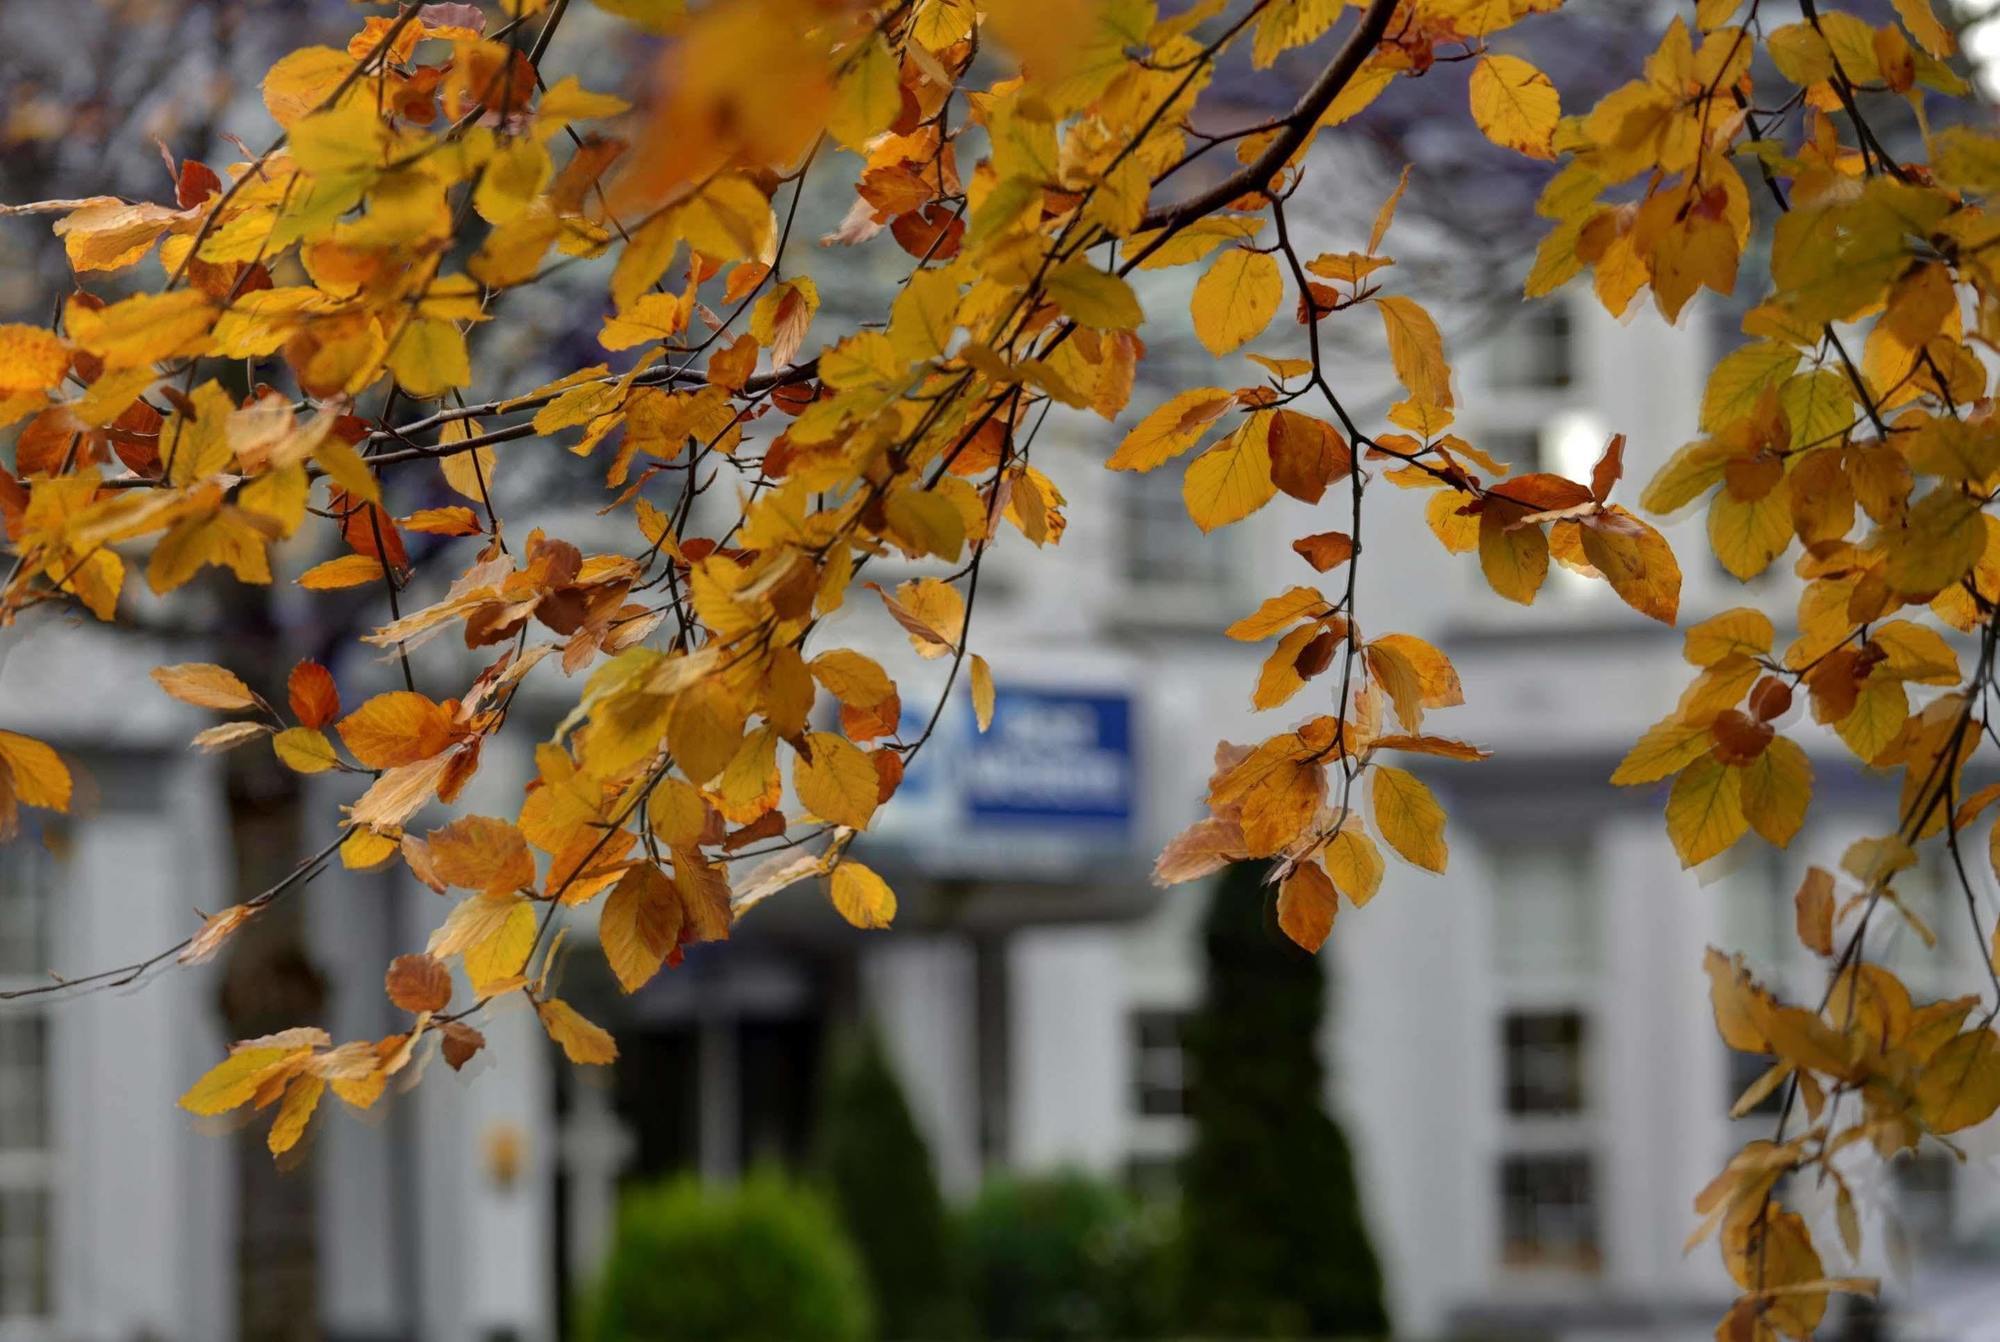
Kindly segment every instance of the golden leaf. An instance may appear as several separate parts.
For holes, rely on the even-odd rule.
[[[236,675],[222,667],[210,664],[188,663],[154,668],[150,673],[155,682],[171,697],[195,706],[230,711],[256,707],[259,701],[254,693]]]
[[[1396,767],[1377,764],[1370,771],[1370,786],[1375,824],[1384,841],[1405,859],[1434,873],[1445,870],[1449,850],[1444,836],[1445,813],[1428,787],[1413,775]]]
[[[858,829],[865,828],[876,809],[880,779],[866,753],[845,738],[832,733],[816,732],[806,736],[807,753],[801,753],[794,764],[794,781],[801,802],[822,820]]]
[[[866,930],[883,929],[890,925],[896,910],[896,899],[889,885],[873,870],[851,859],[843,859],[830,876],[830,896],[837,911],[853,926]]]
[[[1269,253],[1230,248],[1217,257],[1194,287],[1192,302],[1192,317],[1196,335],[1211,354],[1222,355],[1241,347],[1263,331],[1276,313],[1284,293],[1277,260]]]
[[[1553,139],[1561,114],[1559,94],[1549,78],[1529,62],[1507,55],[1487,55],[1477,62],[1470,80],[1469,95],[1473,120],[1484,135],[1496,144],[1535,158],[1554,158]]]
[[[618,1055],[617,1045],[609,1033],[587,1019],[561,999],[549,998],[536,1003],[537,1014],[550,1038],[558,1044],[571,1063],[590,1065],[604,1065],[615,1061]]]

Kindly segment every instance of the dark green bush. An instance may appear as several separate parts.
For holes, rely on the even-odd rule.
[[[967,1320],[949,1223],[928,1147],[917,1127],[893,1068],[873,1030],[863,1029],[838,1052],[831,1070],[818,1133],[817,1172],[856,1249],[875,1305],[879,1336],[885,1339],[945,1339],[964,1336]]]
[[[1032,1178],[1001,1178],[990,1181],[963,1215],[961,1237],[967,1257],[974,1312],[981,1337],[1009,1342],[1067,1342],[1072,1339],[1126,1339],[1162,1336],[1172,1331],[1171,1224],[1158,1209],[1142,1211],[1118,1188],[1078,1173]]]
[[[1321,961],[1292,944],[1276,927],[1269,894],[1254,866],[1239,864],[1218,881],[1204,929],[1207,976],[1205,1001],[1188,1025],[1195,1139],[1182,1176],[1184,1330],[1229,1337],[1379,1337],[1389,1332],[1380,1270],[1362,1214],[1350,1150],[1340,1127],[1326,1111],[1317,1042],[1324,1018],[1325,981]]]
[[[817,1195],[773,1173],[757,1173],[734,1188],[712,1188],[689,1176],[628,1193],[621,1203],[616,1238],[582,1333],[589,1342],[860,1342],[872,1334],[872,1310],[857,1257],[833,1215]]]

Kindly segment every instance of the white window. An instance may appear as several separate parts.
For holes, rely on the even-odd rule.
[[[1526,843],[1503,846],[1494,853],[1497,967],[1503,976],[1527,979],[1552,974],[1577,975],[1593,971],[1598,964],[1599,918],[1596,895],[1587,852],[1574,845],[1558,843]]]
[[[1501,1266],[1512,1270],[1594,1272],[1600,1266],[1598,1188],[1594,1169],[1600,1136],[1592,1079],[1593,1028],[1590,1011],[1601,966],[1600,894],[1588,845],[1553,840],[1502,844],[1494,851],[1496,976],[1500,1011],[1494,1035],[1499,1061],[1497,1195]]]
[[[47,1319],[52,1312],[51,1211],[52,1139],[49,1111],[49,1024],[47,1013],[29,1002],[0,1003],[0,1333],[9,1325]],[[47,912],[48,855],[27,840],[0,849],[0,988],[10,989],[45,982],[50,961]]]
[[[1508,1266],[1593,1271],[1600,1265],[1599,1221],[1591,1156],[1578,1150],[1561,1152],[1508,1155],[1500,1167],[1503,1260]]]
[[[1186,1013],[1174,1010],[1146,1009],[1135,1012],[1131,1019],[1134,1109],[1142,1117],[1178,1117],[1188,1113],[1188,1077],[1184,1037]]]
[[[1581,1114],[1585,1107],[1585,1016],[1575,1009],[1512,1011],[1503,1019],[1503,1070],[1506,1113],[1519,1116],[1568,1116]]]
[[[1526,304],[1518,317],[1492,341],[1489,370],[1493,386],[1504,389],[1559,389],[1569,387],[1574,375],[1573,324],[1568,306],[1562,298],[1556,297]]]
[[[1189,517],[1181,490],[1181,471],[1172,464],[1152,471],[1118,476],[1123,520],[1123,566],[1125,578],[1138,589],[1166,592],[1184,592],[1213,600],[1221,596],[1229,575],[1229,538],[1218,535],[1204,536]]]

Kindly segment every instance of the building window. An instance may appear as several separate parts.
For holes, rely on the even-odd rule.
[[[1543,470],[1542,451],[1542,434],[1538,428],[1492,428],[1480,431],[1471,441],[1485,453],[1506,466],[1516,475]]]
[[[1188,1113],[1188,1070],[1184,1039],[1186,1013],[1168,1010],[1141,1010],[1132,1016],[1134,1104],[1137,1114],[1146,1117],[1177,1117]]]
[[[1126,578],[1135,585],[1152,588],[1220,590],[1226,583],[1228,568],[1228,546],[1224,537],[1204,537],[1190,518],[1181,491],[1180,471],[1162,469],[1120,477],[1124,543],[1123,564]]]
[[[1503,1020],[1503,1055],[1506,1113],[1517,1116],[1577,1115],[1584,1107],[1584,1017],[1576,1010],[1510,1012]]]
[[[46,1013],[17,1002],[0,1015],[0,1333],[8,1323],[46,1318],[52,1311],[50,1182],[52,1174],[48,1020]],[[45,982],[50,959],[47,920],[48,855],[25,841],[0,850],[0,988],[12,989]]]
[[[1508,1155],[1502,1162],[1500,1171],[1503,1257],[1510,1266],[1565,1268],[1592,1271],[1599,1267],[1599,1235],[1592,1164],[1586,1153],[1570,1153]]]
[[[1751,1086],[1767,1074],[1775,1060],[1769,1056],[1734,1050],[1727,1050],[1726,1104],[1732,1108]],[[1773,1086],[1749,1109],[1739,1116],[1747,1120],[1769,1121],[1782,1111],[1789,1083],[1782,1081]]]
[[[1579,975],[1593,970],[1598,962],[1598,916],[1587,851],[1573,844],[1520,843],[1503,846],[1495,853],[1496,933],[1494,946],[1502,975],[1533,981],[1552,974]]]
[[[1531,304],[1491,344],[1491,380],[1496,387],[1511,389],[1555,389],[1569,386],[1573,376],[1573,331],[1569,308],[1560,298]]]
[[[1896,1189],[1897,1210],[1912,1241],[1921,1248],[1934,1249],[1948,1245],[1953,1239],[1955,1158],[1941,1152],[1927,1151],[1898,1159],[1891,1167]]]

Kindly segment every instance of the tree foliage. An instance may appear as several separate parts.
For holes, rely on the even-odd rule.
[[[1613,314],[1650,299],[1672,321],[1700,291],[1733,292],[1756,233],[1768,234],[1770,284],[1701,396],[1699,434],[1643,489],[1641,512],[1705,507],[1715,558],[1746,581],[1788,555],[1805,586],[1787,647],[1768,612],[1740,608],[1687,630],[1691,686],[1617,770],[1619,784],[1668,783],[1667,830],[1684,865],[1800,832],[1813,792],[1803,718],[1828,727],[1864,766],[1902,775],[1895,815],[1800,887],[1799,933],[1829,969],[1819,999],[1787,1004],[1726,956],[1709,961],[1724,1040],[1773,1061],[1745,1105],[1782,1086],[1784,1122],[1735,1157],[1698,1203],[1743,1291],[1724,1336],[1808,1335],[1838,1288],[1824,1241],[1774,1191],[1799,1171],[1835,1186],[1843,1248],[1860,1239],[1844,1169],[1981,1123],[2000,1102],[1999,1044],[1977,994],[1923,1002],[1866,954],[1869,927],[1910,919],[1896,886],[1927,845],[1945,851],[1980,946],[1989,940],[1963,849],[2000,790],[1960,783],[1985,738],[2000,623],[2000,452],[1984,360],[2000,335],[1988,197],[2000,186],[2000,140],[1940,115],[1968,92],[1928,0],[1895,0],[1891,22],[1806,1],[1697,0],[1622,84],[1583,109],[1511,47],[1516,26],[1561,32],[1560,0],[1206,0],[1164,12],[1149,0],[596,0],[661,45],[643,104],[542,72],[582,0],[416,5],[361,16],[348,42],[287,53],[261,83],[276,139],[230,163],[175,162],[172,199],[66,198],[6,207],[21,228],[49,215],[77,281],[51,324],[0,324],[0,422],[16,428],[0,502],[12,563],[0,584],[0,623],[63,612],[114,624],[211,570],[244,585],[291,576],[292,537],[324,558],[291,578],[310,602],[380,592],[389,614],[360,641],[397,659],[403,688],[367,695],[303,659],[278,704],[220,666],[161,667],[159,689],[218,717],[197,747],[270,751],[286,768],[350,786],[291,875],[208,918],[155,958],[51,985],[61,992],[204,957],[330,864],[401,867],[454,902],[434,934],[391,966],[386,989],[411,1023],[389,1039],[337,1041],[310,1027],[241,1042],[184,1097],[195,1112],[269,1109],[274,1150],[295,1144],[325,1095],[366,1108],[422,1049],[463,1064],[489,1002],[520,993],[569,1059],[602,1064],[617,1045],[550,988],[569,913],[595,901],[604,956],[629,991],[788,885],[817,880],[860,927],[894,919],[890,886],[847,854],[929,734],[906,735],[890,669],[820,635],[844,605],[888,619],[990,710],[992,678],[968,645],[982,562],[998,541],[1054,546],[1065,529],[1063,490],[1033,459],[1051,408],[1114,419],[1132,398],[1151,328],[1185,319],[1226,385],[1170,387],[1110,455],[1113,470],[1180,469],[1188,512],[1204,532],[1241,522],[1282,493],[1335,514],[1294,546],[1312,572],[1227,631],[1273,647],[1251,691],[1259,709],[1318,703],[1264,740],[1221,749],[1204,817],[1161,856],[1163,881],[1267,860],[1285,932],[1311,949],[1378,890],[1387,856],[1444,870],[1447,818],[1426,781],[1391,760],[1483,758],[1427,720],[1464,696],[1447,654],[1358,608],[1363,527],[1423,524],[1506,600],[1531,604],[1554,563],[1603,582],[1643,618],[1677,620],[1681,569],[1661,534],[1623,501],[1618,437],[1584,480],[1510,472],[1454,430],[1454,385],[1440,330],[1385,251],[1407,173],[1364,236],[1305,238],[1291,209],[1315,141],[1446,61],[1471,64],[1467,116],[1494,143],[1550,167],[1527,295],[1586,285]],[[456,804],[527,681],[568,677],[575,701],[507,815],[459,814]],[[535,298],[583,270],[604,292],[600,361],[562,360],[540,386],[504,385],[494,351],[535,335]],[[495,504],[525,463],[569,455],[624,541],[588,551]],[[808,180],[852,184],[819,277],[862,255],[896,263],[858,323],[826,310],[797,226]],[[0,830],[72,802],[70,769],[47,743],[0,731]],[[1404,395],[1377,425],[1357,422],[1322,351],[1322,329],[1378,331]],[[1289,52],[1318,71],[1289,110],[1228,129],[1207,95],[1224,58],[1266,69]],[[1144,310],[1139,271],[1198,269],[1187,317]],[[471,675],[422,649],[449,636],[482,661]],[[875,576],[892,557],[922,572],[889,588]],[[1238,353],[1287,332],[1283,353]]]
[[[870,1297],[856,1254],[829,1208],[812,1192],[765,1170],[730,1189],[705,1186],[692,1176],[629,1191],[621,1201],[616,1234],[603,1273],[586,1305],[582,1334],[592,1342],[635,1342],[668,1336],[706,1342],[756,1342],[777,1337],[823,1342],[858,1342],[873,1335]]]
[[[1194,1138],[1183,1176],[1183,1261],[1198,1266],[1183,1282],[1183,1318],[1204,1335],[1235,1337],[1381,1337],[1389,1333],[1382,1275],[1365,1221],[1350,1149],[1340,1125],[1326,1110],[1324,1075],[1318,1053],[1325,1014],[1325,975],[1320,960],[1286,941],[1271,921],[1256,867],[1238,864],[1215,883],[1202,933],[1206,966],[1205,999],[1186,1027]]]
[[[817,1130],[816,1166],[829,1200],[853,1242],[873,1297],[880,1338],[947,1339],[966,1334],[968,1321],[953,1237],[929,1148],[917,1126],[892,1063],[874,1031],[864,1025],[835,1057]]]

